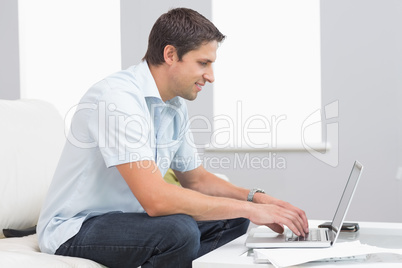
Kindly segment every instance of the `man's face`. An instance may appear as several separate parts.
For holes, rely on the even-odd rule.
[[[172,79],[169,87],[172,95],[181,97],[188,100],[194,100],[202,89],[206,82],[213,83],[214,79],[212,64],[216,59],[216,52],[219,44],[215,41],[213,41],[203,45],[196,50],[190,51],[183,56],[181,61],[176,60],[172,66],[171,71]]]

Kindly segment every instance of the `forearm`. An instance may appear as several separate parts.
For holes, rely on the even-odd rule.
[[[253,211],[253,204],[249,202],[237,200],[232,198],[212,196],[189,189],[179,187],[172,185],[165,185],[163,192],[159,197],[162,200],[156,201],[159,205],[153,216],[157,216],[173,214],[186,214],[191,216],[196,220],[216,220],[237,218],[242,217],[250,219],[251,211]]]
[[[144,165],[138,165],[134,163],[128,163],[117,166],[117,168],[127,183],[134,195],[148,214],[151,216],[159,216],[175,214],[186,214],[191,216],[197,220],[214,220],[238,218],[241,217],[246,218],[257,224],[264,224],[269,226],[273,224],[278,232],[283,231],[283,225],[288,226],[291,230],[297,234],[302,234],[304,229],[307,228],[307,219],[304,212],[299,209],[294,207],[287,203],[270,197],[265,197],[259,194],[256,198],[256,203],[246,201],[248,190],[233,186],[229,183],[224,181],[218,181],[212,176],[208,176],[205,182],[209,182],[216,181],[216,184],[210,185],[214,190],[208,191],[203,183],[194,183],[199,180],[189,180],[186,185],[189,189],[166,183],[163,179],[161,174],[153,161],[148,161],[144,160]],[[184,181],[186,175],[181,176],[180,181]],[[274,205],[267,201],[275,201]],[[195,170],[191,175],[197,175]]]
[[[199,167],[198,170],[182,173],[175,171],[183,187],[197,191],[206,195],[220,197],[225,197],[239,200],[246,201],[249,190],[235,185],[207,171],[203,167]]]
[[[239,187],[229,182],[218,177],[212,173],[208,172],[201,166],[196,170],[188,172],[190,174],[185,173],[175,172],[181,180],[183,187],[187,188],[212,196],[224,197],[231,198],[244,201],[247,199],[250,189]],[[258,192],[254,194],[253,202],[261,204],[274,204],[281,201],[277,199],[266,194]]]
[[[229,182],[217,177],[213,174],[210,174],[198,184],[190,188],[197,191],[198,191],[207,195],[221,197],[225,197],[239,200],[246,201],[249,190],[235,185]]]
[[[247,213],[249,204],[230,198],[217,197],[212,195],[219,196],[218,191],[221,191],[222,196],[226,195],[230,196],[228,186],[218,186],[210,185],[211,188],[221,189],[214,193],[209,195],[201,191],[199,192],[195,189],[189,189],[166,183],[163,179],[153,160],[142,165],[135,163],[124,164],[117,167],[133,193],[144,209],[150,216],[158,216],[174,214],[186,214],[192,216],[196,219],[211,220],[240,217],[248,217]],[[218,178],[216,178],[220,184],[225,185],[229,183]]]
[[[232,198],[208,196],[198,192],[173,186],[180,190],[181,194],[179,198],[170,203],[170,207],[165,207],[164,213],[173,214],[174,211],[192,216],[196,221],[229,219],[236,218],[246,218],[258,225],[266,225],[278,233],[282,233],[284,229],[284,225],[288,226],[296,235],[304,235],[308,230],[308,224],[304,212],[299,209],[294,207],[287,203],[273,198],[271,200],[277,204],[257,203],[238,200]],[[262,200],[264,195],[259,194]]]
[[[249,219],[256,224],[264,224],[268,226],[279,233],[283,231],[283,225],[286,225],[292,229],[292,231],[299,230],[299,234],[307,233],[308,225],[307,218],[304,212],[298,208],[284,201],[275,198],[266,194],[258,192],[254,194],[253,203],[249,202],[245,202],[250,190],[236,186],[213,175],[201,167],[187,174],[177,173],[187,187],[211,196],[217,196],[230,198],[233,201],[241,200],[239,204],[235,204],[242,216]],[[246,211],[241,210],[246,207]]]

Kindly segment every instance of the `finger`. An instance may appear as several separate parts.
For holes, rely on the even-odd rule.
[[[279,200],[279,205],[282,206],[282,207],[295,212],[298,214],[302,221],[303,231],[306,233],[310,232],[309,231],[308,219],[307,218],[306,213],[302,210],[294,206],[287,202]]]
[[[306,233],[309,233],[309,226],[308,219],[305,212],[303,210],[302,212],[302,218],[304,225],[303,224]]]
[[[309,228],[308,219],[305,212],[303,211],[304,210],[298,209],[298,214],[302,221],[302,225],[304,229],[304,232],[307,233],[309,232]]]
[[[273,222],[269,223],[270,224],[274,224],[285,225],[294,233],[299,236],[303,235],[304,236],[305,235],[301,217],[299,216],[297,212],[293,211],[278,205],[270,205],[273,218]],[[274,231],[279,229],[273,229]],[[279,228],[277,227],[272,227],[275,228]]]
[[[292,224],[293,228],[297,228],[297,232],[296,232],[288,225],[287,225],[293,232],[299,236],[305,236],[305,229],[303,226],[303,221],[301,217],[296,212],[289,210],[285,212],[284,212],[283,216],[289,220]]]
[[[304,211],[298,208],[294,207],[297,214],[300,219],[304,232],[307,233],[309,232],[309,228],[308,221],[307,217]]]
[[[294,222],[288,218],[284,217],[282,221],[283,221],[283,224],[287,226],[292,232],[298,236],[304,236],[304,232],[302,228],[301,230],[297,223],[297,222],[298,221]]]

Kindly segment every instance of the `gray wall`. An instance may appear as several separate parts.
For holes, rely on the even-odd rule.
[[[334,212],[353,163],[356,158],[366,166],[347,219],[402,222],[402,181],[396,179],[397,168],[402,165],[401,152],[401,97],[402,43],[399,26],[402,25],[402,2],[394,0],[321,0],[322,54],[322,106],[339,101],[338,117],[324,123],[323,129],[326,130],[326,123],[337,123],[339,128],[338,136],[339,148],[339,164],[334,168],[306,152],[206,152],[202,154],[209,170],[228,175],[233,183],[246,187],[258,186],[266,189],[268,193],[288,201],[305,209],[310,218],[330,219]],[[210,3],[194,1],[135,1],[122,0],[122,15],[123,65],[127,66],[138,62],[145,52],[147,36],[156,18],[170,7],[184,6],[196,9],[207,17],[211,15]],[[205,89],[195,101],[189,103],[190,116],[203,114],[212,119],[212,89]],[[262,160],[267,168],[254,168],[240,165],[245,158]],[[208,142],[208,135],[196,137],[197,143]],[[214,161],[231,164],[219,167]],[[328,140],[332,145],[337,144],[336,140]],[[280,163],[285,163],[285,169]]]
[[[18,31],[18,1],[12,0],[1,0],[0,3],[0,72],[0,99],[16,99],[20,98],[19,63],[19,54]]]
[[[402,37],[400,33],[402,22],[402,2],[394,0],[357,0],[351,1],[321,1],[322,8],[323,88],[323,99],[324,103],[339,99],[340,145],[340,169],[344,169],[345,165],[356,158],[361,160],[366,168],[350,214],[359,219],[375,220],[402,221],[402,181],[396,178],[397,170],[402,164],[401,128],[402,124],[401,101],[402,82],[401,78],[402,62]]]

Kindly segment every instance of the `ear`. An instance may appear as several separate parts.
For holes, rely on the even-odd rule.
[[[175,47],[171,45],[166,45],[164,49],[164,58],[165,62],[169,65],[172,65],[174,62],[178,60],[177,52]]]

